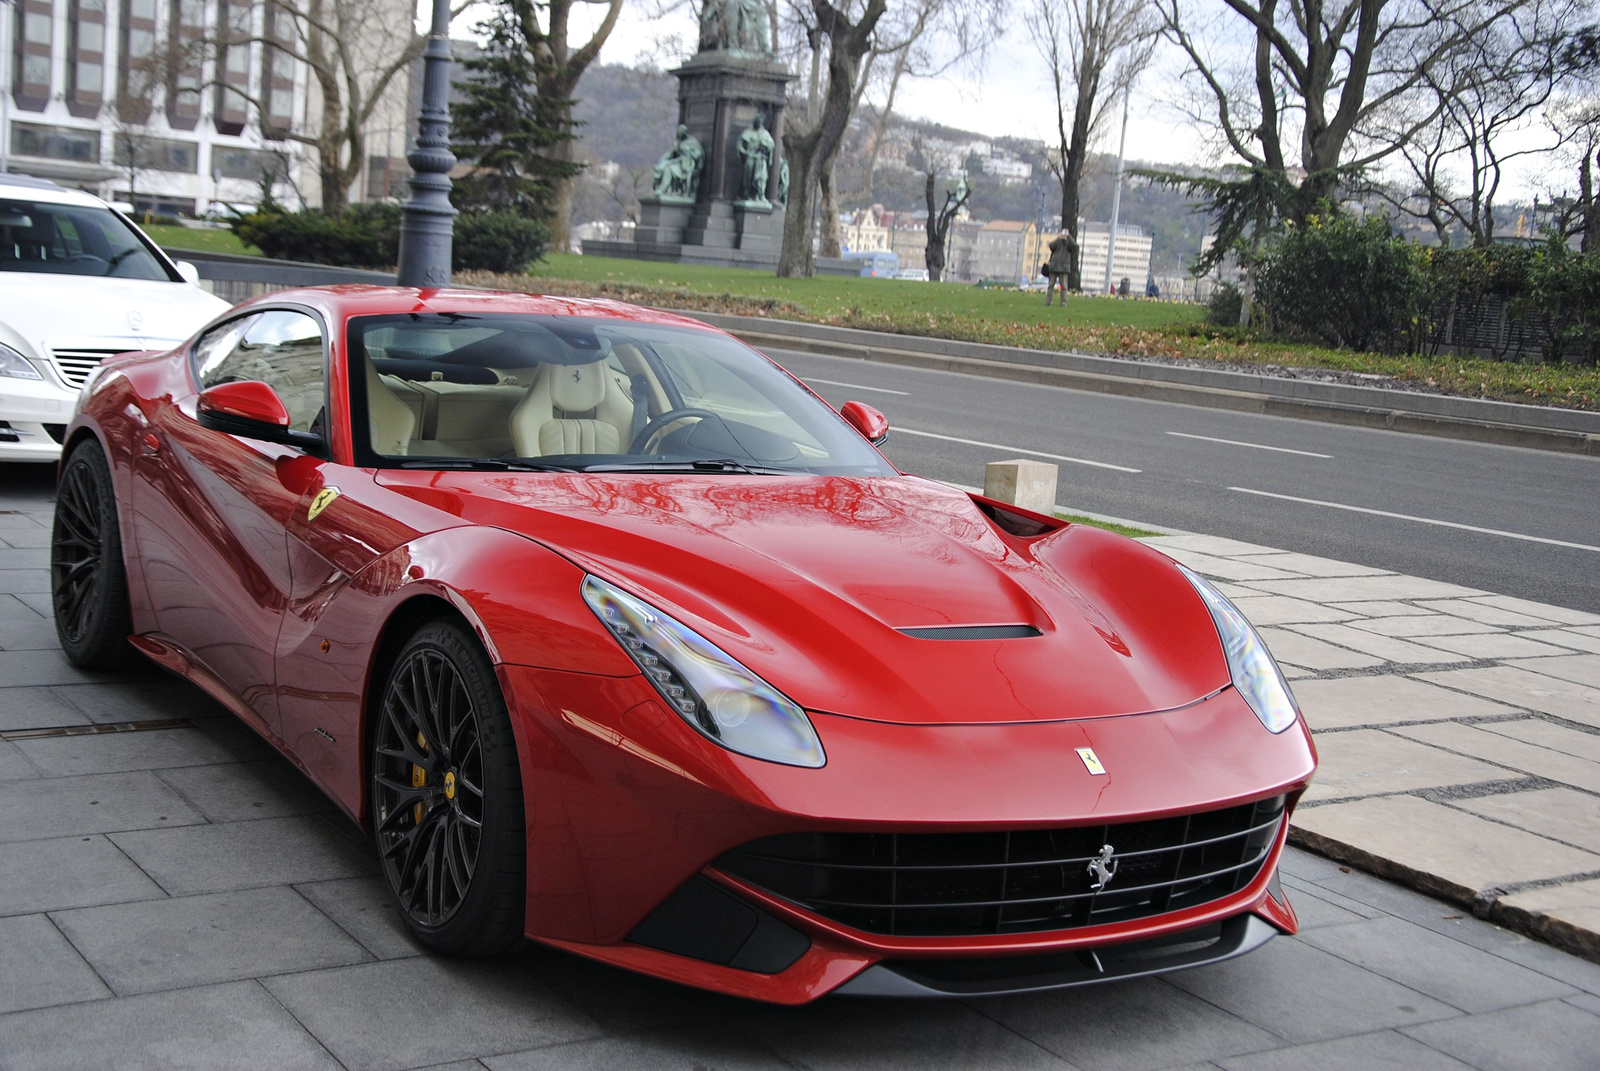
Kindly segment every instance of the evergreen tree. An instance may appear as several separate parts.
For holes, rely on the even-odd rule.
[[[547,223],[555,207],[556,189],[561,180],[577,175],[584,165],[559,159],[557,150],[574,139],[570,114],[571,102],[542,97],[537,91],[540,61],[530,52],[517,20],[503,8],[477,28],[488,42],[480,56],[462,64],[469,78],[455,85],[465,99],[451,104],[453,151],[461,162],[471,165],[474,171],[455,182],[453,200],[459,208],[482,211],[506,211]]]

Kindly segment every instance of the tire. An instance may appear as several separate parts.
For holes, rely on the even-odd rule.
[[[98,442],[89,438],[73,448],[61,470],[51,537],[51,592],[56,630],[62,649],[73,664],[86,669],[105,671],[123,669],[133,662],[135,651],[127,641],[133,629],[114,486],[105,453]]]
[[[519,760],[507,710],[492,664],[475,636],[460,621],[447,619],[424,624],[403,647],[387,677],[375,715],[370,768],[373,829],[382,868],[401,916],[420,941],[437,953],[490,956],[512,950],[523,940],[526,878],[525,818]]]

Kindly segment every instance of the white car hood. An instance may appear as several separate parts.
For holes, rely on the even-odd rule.
[[[52,274],[0,272],[0,322],[22,337],[41,359],[66,341],[80,344],[92,340],[129,349],[165,349],[186,340],[208,321],[230,308],[230,304],[189,283]]]

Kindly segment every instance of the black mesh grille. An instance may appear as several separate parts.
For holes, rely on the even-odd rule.
[[[830,919],[868,932],[908,936],[950,936],[1055,930],[1136,919],[1200,905],[1239,891],[1256,877],[1275,841],[1284,812],[1284,796],[1251,804],[1159,820],[1057,829],[967,833],[821,833],[781,835],[752,842],[722,856],[717,867]],[[1092,864],[1109,844],[1114,853],[1115,875],[1097,892]]]

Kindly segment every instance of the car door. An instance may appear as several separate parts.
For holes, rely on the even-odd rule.
[[[197,422],[197,391],[161,407],[152,419],[155,447],[148,446],[137,468],[142,486],[135,489],[140,544],[156,627],[240,700],[261,729],[277,736],[276,643],[291,585],[286,530],[301,493],[296,470],[305,456],[301,450],[210,430]],[[303,310],[263,309],[220,324],[198,339],[192,351],[194,379],[200,390],[230,381],[261,380],[274,388],[284,402],[295,430],[316,430],[326,411],[326,344],[321,322]]]

